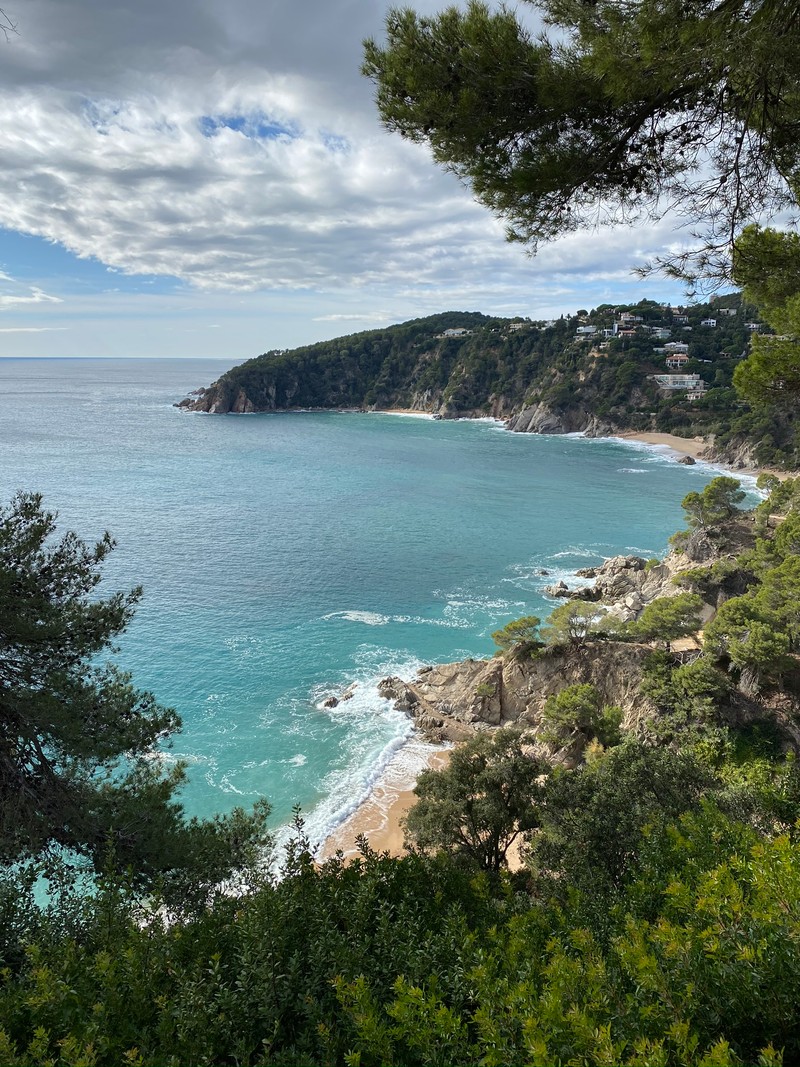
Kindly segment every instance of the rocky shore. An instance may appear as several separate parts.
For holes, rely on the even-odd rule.
[[[578,647],[558,646],[543,649],[535,659],[520,659],[507,653],[487,660],[469,660],[423,668],[411,682],[393,676],[380,682],[381,694],[414,719],[415,725],[430,741],[464,741],[476,731],[517,724],[535,727],[547,698],[570,684],[592,684],[605,702],[623,708],[625,729],[635,729],[639,719],[653,712],[639,692],[643,663],[653,650],[649,645],[604,641],[584,643]],[[679,551],[670,551],[661,562],[636,556],[615,556],[597,567],[578,570],[576,576],[592,580],[592,585],[570,590],[565,582],[544,591],[553,597],[596,603],[608,614],[625,622],[635,620],[651,601],[680,594],[682,587],[674,581],[676,576],[720,558],[720,548],[706,532],[696,530]],[[732,551],[750,536],[747,524],[728,550]],[[710,618],[716,605],[705,604],[703,618]]]

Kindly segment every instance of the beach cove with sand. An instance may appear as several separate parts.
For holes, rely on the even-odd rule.
[[[108,528],[119,544],[105,567],[105,592],[143,584],[144,597],[117,659],[137,683],[180,711],[185,727],[164,759],[185,759],[190,780],[182,795],[188,814],[207,816],[267,796],[273,807],[272,827],[287,827],[294,805],[301,805],[311,841],[347,851],[360,831],[379,849],[401,847],[397,824],[417,774],[431,759],[447,758],[415,736],[409,719],[378,694],[377,682],[390,673],[410,677],[424,664],[492,655],[491,632],[514,618],[553,610],[543,588],[616,554],[661,555],[682,520],[680,500],[719,472],[708,464],[678,465],[675,451],[699,452],[702,443],[652,434],[622,440],[509,433],[494,420],[435,421],[428,417],[324,412],[217,418],[183,414],[172,406],[189,388],[223,370],[221,360],[0,360],[0,376],[7,402],[0,477],[6,499],[19,489],[37,489],[61,524],[91,541]],[[352,687],[352,697],[326,709],[325,702]]]

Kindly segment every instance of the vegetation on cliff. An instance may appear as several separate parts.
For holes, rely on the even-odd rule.
[[[624,307],[604,306],[546,323],[491,318],[475,313],[447,313],[287,351],[268,352],[228,371],[217,382],[184,401],[182,406],[215,413],[276,411],[303,408],[364,409],[412,408],[449,417],[487,415],[511,419],[511,428],[550,432],[579,431],[610,433],[620,430],[654,430],[687,436],[714,435],[717,453],[735,460],[743,447],[750,462],[792,468],[800,463],[796,412],[755,398],[751,403],[739,398],[733,386],[734,373],[749,350],[751,332],[745,324],[757,318],[756,309],[733,294],[714,303],[674,309],[648,301]],[[665,344],[683,345],[688,351],[681,372],[698,376],[707,388],[699,397],[661,387],[655,376],[667,372]],[[620,333],[621,316],[630,315],[630,325]]]

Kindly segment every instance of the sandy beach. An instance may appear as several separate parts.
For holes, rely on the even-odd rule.
[[[621,431],[615,436],[621,439],[632,440],[651,445],[656,445],[669,447],[673,451],[681,455],[688,455],[696,460],[708,445],[703,437],[685,438],[666,433],[647,432]]]
[[[708,447],[708,442],[703,437],[685,438],[666,433],[647,432],[621,431],[615,436],[621,439],[632,440],[651,445],[666,446],[676,453],[682,455],[687,455],[695,459],[700,458],[700,454]],[[756,477],[762,474],[770,474],[782,481],[797,476],[791,472],[768,467],[754,468],[731,468],[722,463],[714,462],[714,466],[730,471],[732,476],[742,475]]]
[[[380,783],[370,796],[323,844],[317,858],[321,861],[330,858],[340,849],[348,859],[358,856],[356,838],[362,834],[366,836],[371,847],[378,852],[386,851],[396,857],[404,854],[401,820],[414,802],[413,784],[409,784],[404,788],[396,788],[389,784]],[[426,765],[434,770],[446,766],[450,756],[449,751],[432,747]]]

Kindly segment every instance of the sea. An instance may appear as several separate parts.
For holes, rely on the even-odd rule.
[[[669,535],[682,526],[681,498],[719,473],[706,464],[679,465],[669,451],[614,439],[512,434],[493,420],[438,421],[422,416],[329,412],[212,416],[181,411],[173,404],[231,367],[230,360],[9,359],[0,359],[0,498],[4,506],[18,489],[39,491],[60,525],[91,541],[109,530],[118,544],[104,566],[101,594],[142,585],[144,597],[114,659],[142,687],[179,711],[184,726],[162,758],[185,760],[189,777],[181,798],[189,815],[208,816],[266,797],[273,807],[272,825],[280,838],[299,805],[311,840],[319,843],[383,781],[410,782],[428,754],[406,717],[378,695],[378,681],[389,674],[410,677],[425,664],[493,654],[492,632],[524,614],[545,617],[557,605],[542,590],[559,579],[576,586],[574,571],[621,553],[653,557],[664,553]],[[326,699],[351,694],[331,708]]]

